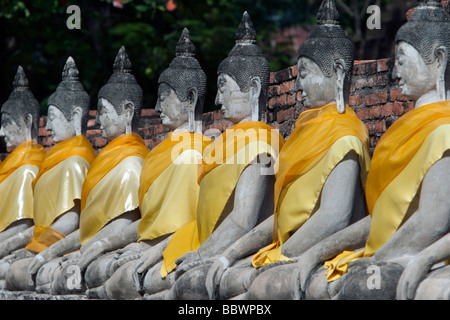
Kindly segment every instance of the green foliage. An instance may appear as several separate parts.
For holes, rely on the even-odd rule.
[[[216,90],[216,70],[221,60],[225,58],[234,44],[234,36],[244,11],[248,11],[251,17],[258,35],[258,40],[271,64],[272,71],[276,71],[292,65],[289,52],[285,52],[283,47],[274,48],[266,41],[277,27],[311,21],[311,17],[316,9],[310,7],[307,1],[273,0],[174,0],[177,6],[173,12],[166,9],[167,0],[122,0],[123,8],[113,7],[113,0],[82,0],[78,1],[62,0],[0,0],[0,25],[2,44],[0,52],[1,87],[0,92],[1,104],[6,100],[11,90],[11,84],[18,65],[22,65],[30,81],[30,86],[37,99],[41,102],[41,110],[44,115],[47,109],[46,102],[49,95],[53,92],[60,81],[62,68],[68,56],[73,56],[80,72],[80,79],[91,96],[91,108],[95,110],[97,92],[110,76],[115,55],[121,45],[125,46],[133,66],[133,72],[144,90],[144,108],[153,108],[156,102],[157,82],[160,73],[167,67],[174,56],[176,43],[184,27],[189,29],[196,48],[196,55],[208,77],[208,88],[205,112],[215,108],[214,101]],[[69,30],[66,26],[66,21],[72,13],[66,13],[67,6],[77,4],[81,10],[81,30]]]

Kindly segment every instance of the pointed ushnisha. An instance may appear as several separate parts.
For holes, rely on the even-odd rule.
[[[13,82],[13,90],[21,90],[21,91],[29,89],[28,88],[28,80],[26,76],[22,67],[23,66],[18,66],[18,68],[15,76]]]
[[[78,80],[79,74],[79,72],[74,60],[72,57],[69,57],[66,62],[62,73],[62,79],[65,80],[70,80],[74,81]]]
[[[193,57],[195,56],[195,47],[193,43],[192,42],[188,28],[184,28],[181,36],[176,47],[176,56]]]
[[[254,29],[253,24],[247,11],[245,11],[243,15],[235,37],[237,43],[245,42],[250,43],[255,43],[256,41],[256,32]]]
[[[326,0],[322,2],[317,14],[317,24],[320,25],[327,24],[338,25],[339,23],[339,13],[336,7],[335,2],[334,0]]]
[[[119,72],[130,73],[131,71],[132,66],[124,46],[122,46],[119,50],[116,56],[113,66],[113,71],[115,72]]]

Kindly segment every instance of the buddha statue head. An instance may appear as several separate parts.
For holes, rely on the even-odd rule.
[[[66,140],[76,135],[85,134],[89,109],[89,96],[82,85],[78,80],[79,73],[76,64],[71,56],[67,60],[62,73],[62,80],[53,94],[48,98],[48,117],[46,129],[50,131],[54,142],[58,142]]]
[[[98,94],[98,107],[96,121],[100,126],[103,137],[110,141],[121,135],[137,131],[139,119],[142,103],[143,93],[142,89],[131,72],[131,63],[126,52],[125,47],[122,46],[119,51],[115,59],[113,67],[113,73],[106,84],[100,90]]]
[[[422,0],[418,1],[418,5],[410,17],[409,21],[402,26],[398,31],[396,37],[395,60],[395,64],[392,77],[399,80],[399,85],[403,94],[416,102],[416,106],[448,99],[449,95],[450,71],[450,61],[449,57],[450,43],[450,20],[448,15],[441,6],[441,1]]]
[[[188,29],[184,28],[176,48],[176,55],[167,69],[163,71],[158,80],[158,97],[155,110],[161,113],[162,124],[172,130],[179,131],[185,131],[201,133],[201,120],[206,91],[206,76],[195,56],[195,48],[191,40]]]
[[[40,107],[38,102],[33,95],[28,86],[28,80],[24,72],[23,68],[19,66],[13,82],[13,90],[8,99],[2,106],[1,111],[2,116],[1,121],[0,135],[5,137],[6,146],[9,148],[14,148],[24,142],[32,139],[36,141],[38,136],[38,130],[40,111]]]
[[[298,48],[298,73],[296,85],[298,90],[302,90],[302,101],[304,106],[308,108],[317,108],[336,101],[339,113],[343,113],[345,109],[345,104],[348,100],[351,82],[354,57],[354,48],[352,43],[347,37],[343,29],[338,23],[339,14],[336,8],[334,0],[323,0],[317,14],[317,24],[310,34],[308,39]]]
[[[245,12],[236,34],[236,42],[229,54],[220,64],[218,68],[218,76],[217,83],[218,89],[215,101],[216,105],[220,105],[225,118],[235,123],[251,120],[256,121],[261,119],[266,107],[270,73],[270,68],[267,60],[263,55],[256,43],[256,33],[253,27],[249,14]]]

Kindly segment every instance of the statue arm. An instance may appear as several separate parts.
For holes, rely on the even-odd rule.
[[[450,258],[450,233],[446,235],[429,246],[422,251],[411,260],[405,268],[399,280],[397,287],[397,299],[401,300],[414,299],[418,287],[421,282],[426,276],[433,266],[434,264],[442,262]]]
[[[245,169],[240,178],[235,190],[234,203],[233,209],[230,213],[205,242],[199,247],[198,252],[202,258],[209,258],[217,255],[221,253],[237,240],[254,228],[261,219],[262,211],[267,210],[264,206],[264,198],[272,196],[273,184],[273,176],[267,175],[262,175],[263,165],[259,164],[252,164]],[[243,248],[243,250],[251,251],[254,247],[258,247],[257,242],[253,241],[249,244],[252,248]],[[260,248],[265,244],[262,244],[258,246]],[[270,238],[272,232],[270,227]],[[272,214],[274,210],[270,210]]]
[[[0,244],[0,258],[4,258],[3,257],[18,249],[23,248],[26,246],[33,236],[34,226],[33,226],[15,235],[4,241]]]
[[[360,181],[360,171],[356,153],[350,153],[347,157],[336,166],[327,178],[322,191],[319,209],[292,235],[282,247],[283,254],[289,257],[299,256],[311,247],[322,240],[349,225],[352,217],[353,207],[355,200],[357,185]],[[355,239],[359,244],[361,239]]]
[[[299,274],[300,282],[300,286],[303,290],[306,288],[306,284],[312,272],[317,266],[326,261],[334,258],[344,251],[354,251],[364,247],[370,232],[371,220],[371,216],[366,216],[366,217],[335,233],[314,245],[298,258],[296,263]]]
[[[104,238],[97,241],[83,251],[78,265],[82,271],[94,260],[102,254],[108,252],[125,247],[127,245],[134,242],[137,242],[138,238],[137,226],[140,222],[140,218],[125,227],[121,232],[115,233],[110,234]]]
[[[79,229],[78,229],[52,245],[35,256],[31,262],[28,268],[28,272],[31,274],[36,274],[39,268],[43,265],[53,259],[59,257],[63,256],[63,255],[80,249],[81,245],[79,239]]]
[[[56,219],[49,227],[65,235],[67,235],[75,231],[79,228],[79,218],[81,201],[77,199],[75,203],[74,207],[65,212]]]
[[[450,225],[450,186],[449,180],[450,174],[450,157],[448,156],[436,162],[428,171],[423,179],[418,209],[397,231],[375,254],[375,259],[384,261],[410,255],[415,255],[450,231]]]

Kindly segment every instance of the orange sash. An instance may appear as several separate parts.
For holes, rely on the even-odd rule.
[[[91,144],[88,140],[84,135],[78,135],[68,139],[60,142],[54,145],[46,154],[44,160],[41,165],[40,170],[33,182],[33,188],[41,176],[48,171],[54,167],[62,161],[72,156],[79,156],[85,159],[87,162],[92,163],[95,157],[95,152]]]
[[[153,183],[160,175],[165,170],[172,164],[172,153],[175,147],[179,148],[180,151],[191,150],[195,150],[202,154],[206,146],[211,143],[210,139],[198,133],[192,133],[184,132],[182,133],[170,133],[166,139],[150,151],[146,157],[143,164],[143,169],[140,178],[139,198],[139,202],[142,203],[142,200],[145,194]],[[188,135],[190,139],[185,139]],[[181,137],[181,141],[177,140]]]
[[[34,165],[40,167],[44,159],[46,153],[43,147],[32,140],[28,140],[15,148],[8,156],[3,162],[0,166],[0,183],[8,177],[14,171],[21,166],[29,164]]]
[[[357,137],[368,153],[369,147],[369,138],[367,128],[358,118],[355,113],[349,106],[345,106],[345,112],[341,114],[337,112],[336,103],[331,103],[320,108],[307,110],[300,115],[296,122],[295,129],[281,150],[279,158],[279,166],[274,189],[275,210],[273,232],[273,243],[256,254],[253,260],[253,266],[258,267],[269,263],[268,252],[277,249],[277,253],[273,255],[277,259],[286,259],[281,256],[281,245],[288,240],[291,234],[301,226],[313,212],[302,212],[302,218],[285,217],[279,209],[286,191],[294,180],[302,176],[312,169],[325,155],[330,148],[340,139],[347,136]],[[290,225],[290,229],[280,230],[280,221],[285,218],[291,223],[284,222],[282,226]],[[301,186],[305,188],[316,186]]]

